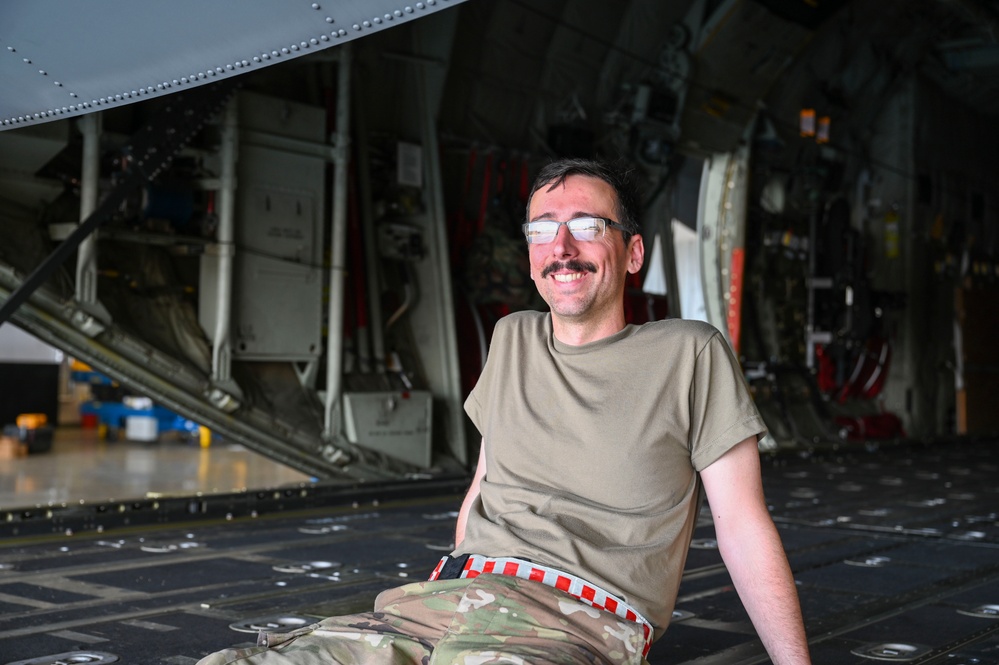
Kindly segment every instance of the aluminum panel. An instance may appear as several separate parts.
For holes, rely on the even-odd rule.
[[[136,3],[129,0],[100,0],[84,3],[69,3],[50,0],[6,0],[0,10],[0,129],[19,127],[115,107],[193,87],[313,53],[459,4],[463,0],[425,0],[409,3],[398,0],[346,0],[315,2],[304,0],[258,0],[251,5],[237,0],[219,0],[209,3],[192,0]]]

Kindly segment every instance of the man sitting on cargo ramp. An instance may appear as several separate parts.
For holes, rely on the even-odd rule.
[[[637,220],[638,197],[627,170],[587,160],[560,160],[541,169],[530,195],[525,229],[532,277],[550,312],[516,312],[497,322],[485,367],[464,407],[483,436],[477,467],[458,517],[455,550],[438,564],[430,579],[388,590],[377,596],[373,612],[331,618],[285,634],[261,634],[258,647],[228,650],[206,657],[200,664],[318,665],[322,663],[394,663],[483,665],[490,663],[645,663],[649,648],[668,626],[703,493],[710,507],[720,552],[742,601],[770,657],[776,665],[810,663],[796,590],[780,539],[764,502],[757,441],[766,429],[726,340],[709,324],[675,319],[627,325],[623,306],[627,278],[641,269],[645,251]]]

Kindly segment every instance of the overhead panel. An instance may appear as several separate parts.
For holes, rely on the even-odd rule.
[[[810,30],[816,29],[837,11],[846,4],[846,0],[754,0],[759,4],[767,7],[770,11],[784,19],[798,24]]]
[[[693,81],[686,99],[682,120],[683,135],[690,147],[706,153],[732,151],[740,144],[747,126],[759,111],[759,103],[808,41],[812,34],[808,29],[782,18],[758,3],[732,0],[721,4],[704,26],[692,49],[696,62]]]
[[[106,109],[171,93],[248,72],[337,45],[459,4],[462,0],[319,0],[256,0],[251,3],[236,0],[145,2],[126,0],[96,0],[84,3],[68,3],[51,0],[5,0],[0,7],[0,129],[17,128]]]

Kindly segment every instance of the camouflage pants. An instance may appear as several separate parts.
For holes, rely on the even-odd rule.
[[[374,612],[325,619],[319,623],[283,634],[261,633],[256,647],[220,651],[201,660],[198,665],[319,665],[365,663],[436,665],[532,665],[555,664],[647,665],[642,656],[644,641],[641,627],[606,611],[593,608],[560,591],[538,583],[508,576],[485,574],[475,578],[413,583],[383,592],[376,599]]]

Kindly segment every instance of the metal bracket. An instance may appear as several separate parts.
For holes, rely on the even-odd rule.
[[[235,81],[228,79],[213,85],[201,87],[176,97],[134,135],[125,152],[128,166],[124,178],[104,199],[89,217],[78,225],[75,229],[21,284],[0,307],[0,326],[4,323],[58,268],[80,245],[92,233],[112,219],[129,194],[139,186],[153,180],[169,165],[173,158],[193,137],[206,119],[218,111],[235,89]]]

